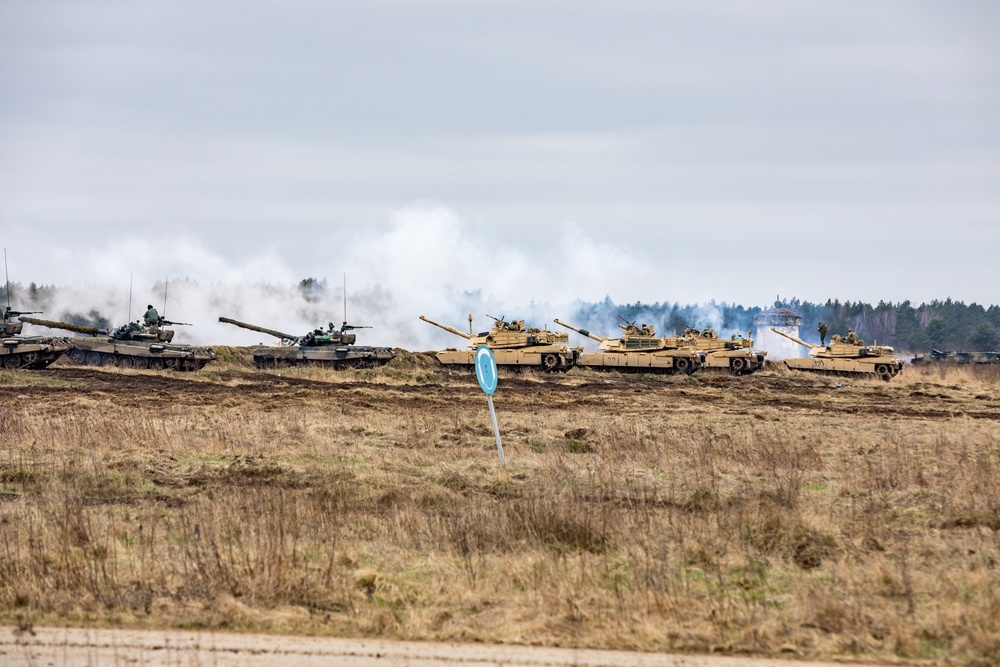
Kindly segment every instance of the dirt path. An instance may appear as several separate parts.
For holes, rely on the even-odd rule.
[[[378,640],[203,633],[187,631],[153,631],[40,628],[25,632],[8,627],[0,630],[0,663],[9,667],[61,666],[70,667],[201,665],[228,667],[337,665],[341,667],[370,667],[447,665],[453,667],[569,667],[650,667],[654,666],[697,667],[842,667],[847,663],[812,662],[734,657],[631,653],[620,651],[561,649],[499,645],[398,642]]]

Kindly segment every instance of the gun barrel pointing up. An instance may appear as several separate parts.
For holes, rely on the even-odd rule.
[[[473,334],[466,333],[456,328],[436,322],[422,315],[419,318],[419,319],[443,329],[468,340],[473,338]]]
[[[56,329],[61,329],[71,331],[77,333],[91,335],[106,335],[108,331],[96,327],[81,325],[63,322],[46,320],[22,316],[18,319],[23,322],[39,326]]]
[[[283,340],[297,341],[299,337],[279,331],[250,324],[225,317],[219,317],[219,322],[228,323],[246,329],[268,334]]]
[[[791,340],[809,349],[816,349],[822,346],[811,345],[795,337],[781,331],[771,326],[771,331]]]
[[[585,329],[578,328],[563,322],[558,319],[554,319],[553,321],[561,326],[565,327],[599,342],[604,342],[610,340],[609,338],[597,335]]]

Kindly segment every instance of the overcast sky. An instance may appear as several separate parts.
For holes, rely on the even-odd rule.
[[[414,312],[437,305],[420,299],[436,289],[479,290],[509,303],[584,300],[770,303],[777,294],[809,300],[922,301],[945,297],[996,305],[1000,229],[1000,3],[891,1],[573,2],[461,1],[89,1],[3,0],[0,4],[0,235],[10,257],[13,281],[64,284],[81,280],[120,288],[133,273],[145,280],[182,275],[204,284],[350,277],[351,282],[405,296]]]

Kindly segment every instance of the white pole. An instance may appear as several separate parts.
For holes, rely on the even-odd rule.
[[[487,395],[491,419],[496,441],[499,460],[501,467],[505,467],[505,458],[500,435],[494,405],[492,399],[492,395],[488,394]]]

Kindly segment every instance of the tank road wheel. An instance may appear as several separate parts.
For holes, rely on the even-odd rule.
[[[885,365],[878,365],[876,368],[876,373],[878,377],[884,381],[888,381],[892,379],[893,374],[889,366]]]
[[[73,362],[79,365],[84,365],[86,362],[86,353],[82,350],[74,348],[67,353],[67,357]]]
[[[740,375],[744,370],[746,365],[746,361],[741,358],[735,358],[731,360],[731,370],[733,375]]]
[[[678,372],[685,373],[690,366],[690,361],[685,358],[675,358],[674,361],[674,366]]]
[[[16,369],[20,367],[20,360],[18,356],[19,355],[9,354],[4,356],[3,360],[3,364],[4,368],[8,370],[12,370]]]
[[[102,362],[102,356],[99,352],[91,351],[86,354],[86,365],[91,366],[100,366]]]
[[[118,357],[112,354],[103,354],[101,361],[101,366],[116,366],[117,364]]]
[[[134,367],[133,358],[127,356],[123,356],[118,358],[117,363],[118,368],[128,369]]]
[[[559,364],[559,360],[557,355],[553,353],[549,353],[542,356],[541,358],[543,370],[549,372],[557,370]]]
[[[132,357],[132,363],[133,367],[139,369],[143,369],[148,368],[149,362],[148,358],[142,357]]]
[[[161,358],[154,358],[149,360],[149,368],[152,370],[163,370],[165,367],[164,360]]]

